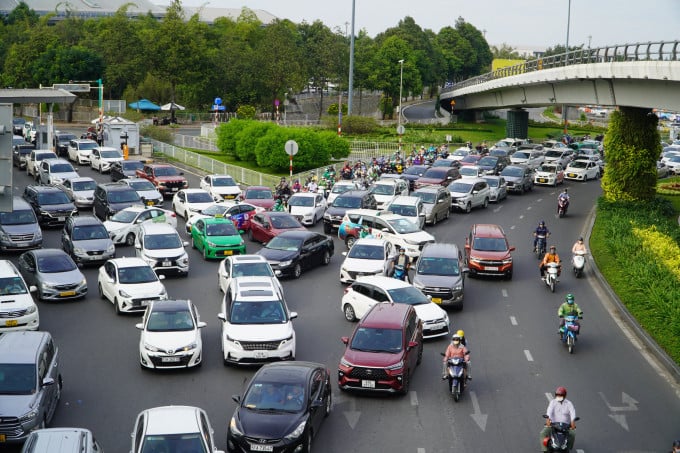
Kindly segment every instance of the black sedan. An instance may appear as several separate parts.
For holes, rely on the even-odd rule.
[[[422,176],[429,167],[429,165],[411,165],[402,172],[401,177],[409,182],[409,190],[412,191],[414,190],[414,185],[415,181]]]
[[[334,243],[330,236],[310,231],[286,231],[271,239],[257,254],[264,256],[271,266],[277,276],[291,276],[295,278],[299,278],[303,270],[312,269],[320,264],[328,265],[334,252]]]
[[[111,166],[110,173],[111,180],[115,182],[121,179],[136,177],[136,170],[140,170],[144,167],[144,163],[140,161],[136,160],[122,160],[124,161],[113,162]]]
[[[332,401],[329,372],[323,364],[291,361],[266,364],[254,375],[243,397],[233,396],[238,405],[230,422],[227,435],[227,451],[244,452],[260,451],[273,452],[311,451],[312,439],[317,433],[324,419],[330,414]]]

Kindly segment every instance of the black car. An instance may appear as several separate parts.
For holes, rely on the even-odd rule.
[[[26,168],[27,163],[26,161],[31,152],[36,147],[31,143],[25,142],[27,143],[18,144],[13,146],[13,165],[18,168],[22,170]]]
[[[19,117],[15,117],[14,119],[13,117],[13,135],[23,136],[24,134],[23,132],[26,121],[24,118]]]
[[[331,233],[333,229],[338,229],[347,210],[352,209],[377,209],[377,202],[373,194],[366,190],[349,190],[337,196],[331,205],[327,209],[324,214],[323,220],[324,224],[324,233]]]
[[[104,221],[126,207],[135,206],[144,206],[143,202],[136,190],[124,183],[104,183],[98,184],[94,191],[93,212],[95,216]]]
[[[482,169],[483,169],[486,174],[490,174],[499,175],[502,170],[507,166],[511,164],[510,159],[504,156],[493,156],[489,155],[484,157],[483,157],[478,161],[477,166]]]
[[[136,170],[140,170],[144,168],[144,163],[140,161],[136,160],[122,160],[124,161],[113,162],[111,166],[110,173],[111,180],[115,182],[121,179],[136,177]]]
[[[312,269],[320,264],[328,265],[334,252],[334,244],[331,237],[311,231],[287,231],[279,234],[266,243],[264,247],[257,252],[258,255],[264,256],[271,266],[277,276],[291,276],[295,278],[299,278],[303,270]]]
[[[409,182],[409,190],[412,191],[414,190],[414,184],[416,180],[422,176],[429,167],[428,165],[412,165],[403,170],[401,177]]]
[[[230,422],[227,435],[227,450],[242,452],[259,451],[252,446],[263,446],[262,451],[274,452],[311,451],[312,438],[319,430],[323,421],[330,413],[332,405],[332,394],[330,384],[330,375],[325,365],[311,362],[293,361],[269,363],[263,366],[255,373],[242,397],[236,395],[232,397],[238,404]]]
[[[40,225],[50,226],[61,225],[65,223],[67,217],[78,214],[77,209],[66,193],[58,187],[50,185],[29,185],[24,189],[23,198],[32,206]]]
[[[78,138],[75,135],[70,133],[58,133],[53,137],[55,153],[60,157],[68,158],[68,146],[70,141]]]

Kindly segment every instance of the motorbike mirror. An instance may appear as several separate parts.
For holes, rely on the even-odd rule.
[[[445,356],[445,353],[441,352],[440,353],[441,356]]]

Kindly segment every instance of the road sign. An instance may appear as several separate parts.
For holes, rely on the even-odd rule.
[[[399,135],[403,135],[405,132],[405,127],[403,125],[399,125],[396,130]]]
[[[288,155],[292,157],[292,156],[296,155],[299,149],[297,142],[293,140],[288,140],[285,144],[285,150]]]
[[[60,89],[71,92],[90,92],[90,85],[87,83],[70,83],[66,84],[53,84],[52,89]]]

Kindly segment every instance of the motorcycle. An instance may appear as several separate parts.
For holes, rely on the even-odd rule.
[[[584,271],[585,263],[585,259],[586,251],[578,251],[573,254],[572,259],[572,266],[574,274],[576,278],[580,278]]]
[[[467,364],[463,358],[447,358],[446,374],[450,393],[453,395],[454,401],[458,402],[466,387],[466,380],[465,371]],[[444,356],[444,353],[439,353],[443,356]]]
[[[534,250],[539,260],[544,258],[546,251],[546,236],[544,235],[538,235],[537,238],[536,246]]]
[[[570,424],[566,423],[556,422],[551,422],[551,426],[550,435],[543,439],[543,444],[547,449],[548,452],[561,453],[569,453],[568,446]],[[577,417],[573,421],[577,421],[581,418]],[[543,418],[548,418],[548,415],[543,415]]]
[[[579,324],[577,322],[578,317],[574,315],[568,315],[564,318],[565,320],[564,325],[561,329],[561,336],[562,342],[566,344],[568,348],[570,354],[572,354],[576,343],[580,328]]]
[[[560,218],[566,215],[569,204],[569,201],[565,198],[558,198],[558,215]]]
[[[547,263],[547,268],[545,273],[544,280],[545,284],[550,288],[551,292],[555,292],[555,286],[558,281],[558,276],[559,264],[552,262]]]
[[[406,279],[406,270],[404,266],[402,265],[395,265],[394,267],[394,271],[392,277],[399,280],[405,281]]]

